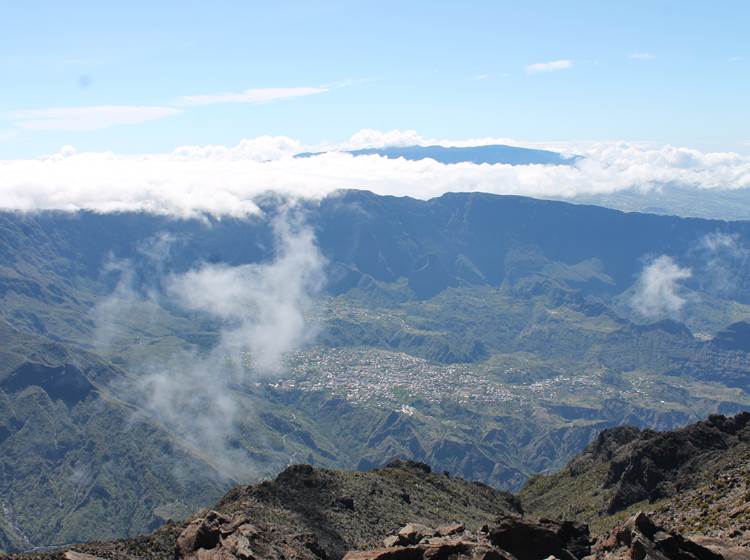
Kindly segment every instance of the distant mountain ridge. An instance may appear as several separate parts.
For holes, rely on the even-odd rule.
[[[550,191],[542,198],[581,204],[592,204],[629,212],[641,212],[654,214],[726,220],[750,220],[750,191],[728,183],[721,188],[704,189],[678,184],[661,185],[657,188],[644,188],[640,185],[610,192],[592,193],[581,193],[574,196],[557,196]],[[554,151],[503,145],[486,145],[463,147],[450,147],[437,145],[427,146],[416,145],[358,149],[342,151],[355,156],[375,155],[391,159],[401,158],[411,161],[430,159],[448,165],[466,163],[478,164],[535,165],[555,165],[572,166],[585,158],[579,155],[565,155]],[[328,152],[303,152],[293,156],[303,158],[321,155]]]
[[[572,165],[582,157],[574,156],[567,157],[553,151],[496,144],[464,147],[454,147],[437,145],[423,146],[418,145],[410,146],[393,146],[381,148],[367,148],[345,151],[354,156],[378,155],[390,159],[402,158],[409,160],[416,161],[429,158],[444,164],[472,163],[477,164],[535,165]],[[303,152],[294,157],[312,157],[326,152]]]

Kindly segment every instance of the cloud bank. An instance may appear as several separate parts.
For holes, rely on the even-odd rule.
[[[647,192],[671,186],[699,189],[742,189],[750,187],[750,158],[733,153],[709,153],[687,148],[615,142],[560,145],[522,143],[496,137],[457,141],[425,138],[413,131],[380,131],[362,130],[340,145],[306,146],[294,138],[265,136],[244,140],[235,146],[184,146],[165,154],[120,155],[109,152],[78,152],[69,146],[52,155],[36,159],[0,161],[0,208],[27,211],[44,209],[112,211],[142,211],[183,217],[203,214],[244,216],[258,212],[252,198],[268,190],[297,197],[320,198],[340,188],[368,189],[379,194],[415,197],[425,199],[456,191],[527,195],[543,198],[574,199],[579,196],[609,194],[632,189]],[[450,146],[480,145],[499,143],[551,148],[584,156],[573,166],[480,164],[464,163],[445,165],[430,159],[415,161],[384,158],[376,155],[356,157],[338,150],[307,158],[293,158],[299,151],[337,150],[394,145],[435,144]]]

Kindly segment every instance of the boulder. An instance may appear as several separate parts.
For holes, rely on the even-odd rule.
[[[643,512],[638,512],[619,526],[613,529],[608,536],[600,541],[595,547],[596,557],[601,560],[613,560],[625,557],[635,560],[722,560],[723,556],[716,552],[678,534],[669,532],[659,527]]]
[[[353,498],[349,496],[341,496],[336,499],[336,505],[341,508],[348,510],[354,510],[355,507]]]
[[[489,541],[495,546],[509,552],[521,560],[543,560],[552,555],[561,560],[573,560],[590,555],[589,533],[587,525],[571,522],[560,523],[543,519],[537,520],[512,516],[506,516],[498,519],[495,525],[489,528],[488,533]]]
[[[750,560],[750,548],[743,546],[738,546],[721,538],[698,535],[690,537],[692,541],[701,546],[705,547],[722,556],[726,560]]]
[[[215,511],[208,511],[203,515],[192,520],[177,538],[175,555],[175,559],[194,560],[254,560],[258,557],[252,546],[252,542],[259,534],[258,530],[245,515],[240,515],[230,518]]]
[[[423,551],[416,547],[392,547],[390,548],[376,549],[365,551],[350,551],[344,556],[343,560],[423,560]]]
[[[448,536],[457,534],[465,532],[465,527],[463,523],[451,523],[438,527],[437,532],[438,536]]]
[[[570,543],[573,548],[579,533],[585,535],[588,544],[588,527],[571,524],[525,520],[521,518],[503,518],[495,527],[485,527],[475,534],[466,530],[463,523],[453,523],[442,526],[436,530],[418,523],[411,523],[403,527],[397,534],[387,537],[384,541],[385,548],[366,551],[353,551],[344,556],[345,560],[519,560],[523,557],[543,560],[553,556],[559,560],[576,560],[575,556],[561,545]],[[500,539],[510,548],[498,546]],[[515,554],[511,549],[516,545],[520,554]],[[529,553],[533,548],[534,554]]]
[[[396,546],[400,544],[400,539],[398,535],[391,535],[386,537],[383,541],[384,546],[388,548]]]
[[[190,522],[176,540],[176,553],[179,558],[189,558],[200,549],[209,550],[216,548],[221,537],[222,531],[222,526],[231,523],[231,519],[215,511],[209,511],[204,515],[197,518]]]
[[[397,534],[402,545],[415,544],[419,543],[422,539],[435,536],[437,535],[435,529],[426,526],[418,523],[409,523],[402,528]]]
[[[343,560],[459,560],[463,559],[470,560],[516,560],[513,556],[503,551],[495,549],[487,543],[481,543],[474,540],[453,539],[455,540],[443,540],[439,542],[422,543],[405,547],[401,546],[365,551],[353,551],[346,554]]]
[[[73,551],[70,550],[65,552],[63,556],[65,560],[102,560],[100,557],[89,554]]]

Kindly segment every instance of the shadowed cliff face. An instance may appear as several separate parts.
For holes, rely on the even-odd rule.
[[[611,460],[605,486],[617,489],[608,506],[608,513],[614,513],[643,500],[655,501],[659,499],[675,496],[683,486],[692,485],[690,471],[713,455],[727,454],[746,447],[750,440],[750,413],[743,413],[731,418],[718,415],[676,431],[666,433],[642,432],[638,438],[620,448]],[[606,432],[599,437],[608,438]]]
[[[750,323],[746,322],[738,322],[730,325],[724,330],[718,333],[712,342],[715,347],[726,350],[742,352],[746,353],[750,351]]]
[[[95,389],[91,383],[76,366],[70,364],[56,367],[51,367],[40,364],[27,363],[14,370],[11,374],[0,382],[0,388],[6,392],[18,392],[28,387],[35,386],[41,387],[52,400],[60,400],[70,407],[87,398]]]
[[[599,529],[611,526],[622,513],[635,507],[652,509],[654,519],[673,530],[689,531],[709,537],[721,537],[744,546],[750,544],[750,536],[742,529],[750,514],[748,504],[750,473],[746,459],[750,448],[750,413],[741,413],[733,417],[714,415],[705,420],[673,431],[659,432],[629,428],[616,428],[605,430],[561,472],[554,475],[534,477],[519,494],[530,511],[545,515],[555,515],[574,512],[579,519],[594,523]]]

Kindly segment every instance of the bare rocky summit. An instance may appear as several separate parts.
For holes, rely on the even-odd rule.
[[[729,557],[675,533],[670,533],[659,527],[644,513],[639,512],[614,529],[592,548],[587,527],[583,524],[517,517],[509,515],[495,521],[492,526],[484,526],[474,534],[459,525],[449,531],[420,526],[416,532],[413,525],[407,525],[395,535],[385,539],[384,547],[366,551],[351,551],[343,560],[441,560],[445,559],[498,560],[577,560],[721,560]],[[415,534],[420,540],[414,543]]]
[[[301,465],[289,466],[273,480],[232,489],[211,509],[203,509],[182,523],[170,522],[151,534],[127,540],[88,543],[53,551],[11,555],[6,558],[80,560],[461,560],[750,560],[750,414],[743,413],[731,418],[716,416],[674,432],[643,431],[625,427],[606,430],[561,473],[532,480],[522,493],[526,513],[517,496],[435,471],[423,463],[400,460],[367,472],[337,471]]]
[[[590,523],[596,532],[610,528],[626,514],[642,509],[651,511],[654,519],[671,530],[688,535],[727,539],[739,546],[750,546],[750,413],[741,413],[733,417],[718,415],[674,431],[660,432],[623,427],[603,431],[586,449],[559,473],[534,477],[520,493],[525,508],[538,515],[576,519]]]
[[[588,529],[585,525],[567,522],[559,523],[548,520],[527,519],[517,515],[503,514],[490,525],[484,525],[475,531],[467,530],[465,524],[454,522],[434,528],[420,523],[409,523],[385,537],[380,545],[372,549],[347,551],[343,560],[420,560],[427,559],[468,558],[487,560],[539,560],[552,556],[566,560],[577,560],[590,554],[590,542]],[[210,510],[205,516],[190,523],[177,539],[175,558],[179,560],[251,560],[259,558],[278,560],[289,558],[303,560],[323,560],[329,557],[314,534],[300,534],[269,541],[242,513],[232,519]]]
[[[645,560],[722,560],[722,555],[692,540],[688,539],[677,533],[669,532],[658,526],[644,512],[639,512],[610,531],[608,535],[597,543],[593,550],[596,560],[616,560],[620,559]]]
[[[72,551],[115,560],[193,558],[241,558],[250,543],[255,558],[311,559],[316,558],[337,559],[354,549],[365,549],[380,545],[385,535],[411,522],[436,527],[459,519],[472,531],[501,514],[522,514],[520,503],[515,496],[480,483],[470,482],[442,473],[434,473],[426,464],[397,460],[382,468],[361,472],[320,469],[307,465],[291,465],[274,479],[254,485],[236,487],[225,495],[213,509],[202,510],[183,523],[169,523],[149,535],[117,541],[82,544],[70,547]],[[6,558],[63,558],[64,550],[45,553],[10,555]]]

